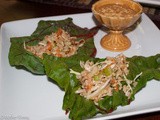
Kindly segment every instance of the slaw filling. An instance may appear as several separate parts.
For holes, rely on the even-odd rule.
[[[51,35],[46,35],[43,40],[38,43],[37,45],[33,46],[26,45],[26,43],[24,43],[24,49],[26,49],[28,51],[41,58],[43,58],[43,53],[45,53],[49,55],[52,55],[58,57],[69,57],[77,53],[78,48],[84,46],[82,45],[86,42],[85,41],[84,39],[77,40],[77,37],[71,37],[69,33],[60,28],[54,33],[49,34]]]
[[[128,66],[129,68],[129,63],[126,59],[126,57],[122,54],[119,55],[115,57],[107,57],[104,61],[95,63],[92,61],[80,62],[80,65],[83,69],[82,73],[81,71],[80,73],[72,70],[70,70],[70,73],[76,74],[77,79],[80,81],[81,87],[75,92],[78,94],[85,97],[86,99],[90,99],[94,101],[96,103],[100,100],[104,98],[106,96],[112,96],[114,91],[117,91],[122,90],[124,93],[128,98],[128,100],[131,96],[133,89],[137,84],[136,80],[142,73],[139,74],[132,80],[127,79],[127,76],[129,72]]]

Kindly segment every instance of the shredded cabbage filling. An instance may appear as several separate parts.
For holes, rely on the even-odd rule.
[[[71,70],[70,72],[74,74],[76,74],[77,79],[80,81],[81,87],[75,92],[78,94],[85,97],[86,99],[90,99],[94,101],[95,103],[102,99],[106,96],[111,96],[113,95],[113,91],[117,91],[122,90],[127,97],[130,98],[133,90],[131,89],[137,85],[136,79],[143,73],[141,73],[136,76],[134,80],[128,80],[126,76],[128,75],[129,71],[128,69],[129,63],[130,62],[126,61],[126,57],[122,54],[119,55],[115,57],[107,57],[104,61],[95,63],[93,63],[93,61],[80,62],[80,66],[84,69],[81,73]]]
[[[77,53],[78,48],[84,46],[82,45],[86,42],[82,39],[78,41],[77,42],[77,37],[71,37],[69,33],[60,28],[59,27],[58,31],[49,35],[46,35],[43,40],[39,42],[36,46],[29,46],[24,43],[24,49],[26,49],[28,51],[41,58],[43,58],[43,53],[47,53],[48,55],[52,55],[58,57],[69,57]]]

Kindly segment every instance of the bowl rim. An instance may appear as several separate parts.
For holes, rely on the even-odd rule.
[[[100,3],[106,1],[110,1],[108,0],[100,0],[96,2],[92,5],[92,9],[91,7],[93,13],[98,15],[102,17],[111,18],[120,18],[121,19],[132,18],[136,16],[140,16],[142,14],[143,10],[143,7],[140,5],[141,4],[132,0],[123,0],[124,1],[128,1],[139,6],[140,10],[137,12],[135,12],[137,13],[132,16],[122,17],[121,16],[115,17],[117,16],[112,17],[108,17],[102,14],[101,14],[95,10],[96,5]],[[122,0],[119,0],[120,1]],[[104,5],[105,5],[105,4],[104,3]],[[117,0],[117,1],[118,1],[118,0]]]

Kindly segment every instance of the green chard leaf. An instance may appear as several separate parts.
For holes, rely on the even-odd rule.
[[[45,55],[44,58],[43,63],[45,67],[46,75],[56,82],[57,82],[58,86],[63,89],[65,90],[65,89],[68,85],[70,81],[70,76],[69,69],[66,63],[56,57],[51,56],[47,55]]]
[[[69,84],[67,89],[66,90],[63,102],[63,109],[67,111],[69,111],[69,118],[72,119],[80,120],[82,119],[89,118],[96,115],[98,110],[93,102],[93,101],[85,99],[85,98],[75,93],[75,92],[79,87],[80,86],[79,82],[76,78],[75,75],[71,74],[70,78],[71,80]]]
[[[133,79],[137,76],[136,75],[142,72],[142,74],[137,80],[138,84],[136,86],[133,90],[133,94],[132,96],[133,98],[135,94],[144,87],[145,87],[148,81],[153,79],[158,80],[160,80],[160,54],[156,54],[158,55],[146,57],[140,56],[135,56],[131,58],[128,58],[129,64],[129,72],[130,70],[128,77],[129,79]]]
[[[9,59],[10,65],[14,66],[18,66],[20,69],[21,67],[30,71],[35,74],[44,74],[44,67],[42,63],[42,60],[39,58],[26,51],[23,46],[24,46],[24,41],[27,41],[31,39],[28,37],[21,37],[17,38],[11,38],[11,45],[9,53]]]

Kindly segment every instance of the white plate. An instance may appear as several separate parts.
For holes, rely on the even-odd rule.
[[[60,20],[68,17],[72,17],[75,24],[84,27],[92,28],[95,24],[91,13],[87,13],[83,14],[77,14],[73,15],[59,16],[40,18],[24,20],[4,23],[1,28],[1,37],[0,50],[1,54],[0,65],[0,119],[8,118],[13,119],[38,120],[47,120],[52,119],[61,120],[68,119],[68,116],[65,115],[65,111],[61,110],[62,106],[64,92],[60,90],[57,86],[52,83],[48,81],[46,76],[37,76],[30,73],[24,70],[15,68],[10,66],[8,60],[8,55],[10,44],[10,38],[12,37],[29,36],[35,29],[39,20]],[[151,21],[145,14],[142,14],[142,20],[140,24],[131,32],[127,33],[127,36],[131,39],[132,45],[128,50],[123,53],[127,56],[140,55],[147,56],[154,55],[160,52],[160,31]],[[135,100],[130,105],[123,107],[118,107],[118,109],[112,113],[107,115],[98,115],[93,119],[109,119],[116,118],[138,114],[156,111],[160,111],[160,95],[158,95],[157,91],[160,91],[160,82],[154,81],[149,82],[146,87],[135,96]],[[99,43],[101,37],[106,33],[100,30],[95,37],[95,44],[98,50],[97,57],[115,56],[120,53],[115,53],[107,51],[102,48]]]
[[[155,5],[159,6],[160,4],[160,0],[133,0],[137,2],[153,5]]]

